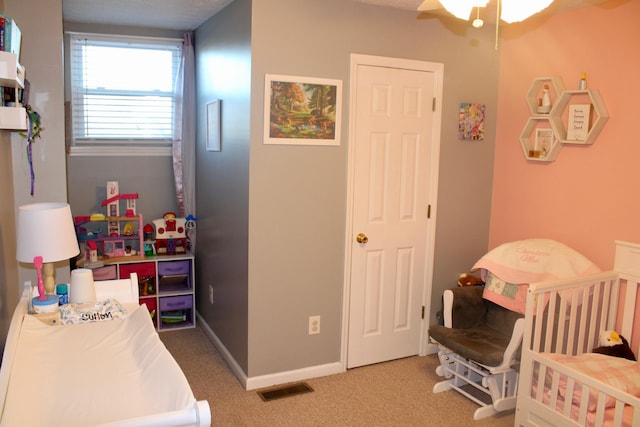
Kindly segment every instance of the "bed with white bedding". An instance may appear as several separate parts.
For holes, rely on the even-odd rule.
[[[527,296],[524,333],[516,411],[516,426],[640,426],[640,363],[622,358],[593,353],[593,349],[599,346],[598,337],[602,331],[615,330],[628,339],[631,349],[638,357],[640,345],[640,245],[617,241],[616,246],[615,266],[612,271],[571,279],[530,284]]]
[[[26,289],[13,316],[5,347],[0,375],[0,426],[94,426],[98,425],[119,426],[211,426],[211,413],[208,401],[196,401],[186,378],[177,363],[160,340],[146,307],[137,305],[137,282],[129,279],[131,288],[123,291],[121,282],[116,295],[128,313],[120,319],[53,326],[28,313],[29,285]],[[99,300],[108,290],[102,288],[97,292]]]

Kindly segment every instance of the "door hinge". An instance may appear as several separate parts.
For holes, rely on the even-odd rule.
[[[425,313],[425,306],[422,306],[421,311],[421,319],[424,319]]]
[[[427,210],[427,218],[430,219],[431,215],[431,206],[429,203]]]
[[[432,111],[435,112],[436,110],[436,98],[434,97],[432,101]]]

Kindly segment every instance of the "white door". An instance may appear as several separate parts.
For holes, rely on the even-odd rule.
[[[423,322],[423,306],[429,307],[433,235],[435,219],[430,212],[434,206],[437,189],[437,173],[440,119],[435,106],[441,95],[442,67],[435,70],[373,65],[367,64],[366,58],[352,67],[352,121],[350,174],[352,182],[350,190],[351,230],[347,251],[351,259],[348,287],[349,291],[347,369],[355,367],[419,354],[425,329]]]

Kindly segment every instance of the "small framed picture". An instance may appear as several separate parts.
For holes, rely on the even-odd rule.
[[[482,141],[484,138],[484,124],[486,105],[477,103],[461,103],[459,110],[459,123],[458,138],[461,140]]]
[[[551,150],[552,146],[554,142],[554,137],[553,130],[549,128],[537,128],[535,132],[535,143],[533,152],[535,153],[533,157],[540,158],[546,158],[549,154]]]
[[[207,108],[206,115],[207,113],[206,150],[209,151],[221,151],[221,127],[220,123],[221,119],[221,100],[215,100],[207,104]]]
[[[569,106],[567,130],[567,140],[574,142],[585,142],[588,137],[591,124],[592,107],[591,104],[571,104]]]

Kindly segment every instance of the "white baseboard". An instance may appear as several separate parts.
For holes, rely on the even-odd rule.
[[[196,313],[198,324],[202,327],[205,333],[225,360],[230,369],[245,389],[246,389],[247,377],[245,373],[224,345],[198,312]]]
[[[314,366],[288,371],[254,377],[248,378],[245,389],[250,390],[298,381],[330,375],[344,372],[342,369],[342,364],[337,362],[327,364]]]
[[[246,390],[251,390],[313,378],[345,372],[340,361],[327,364],[314,366],[288,371],[252,377],[249,378],[230,353],[198,312],[197,315],[199,324],[202,328],[226,361],[232,372]]]
[[[425,354],[426,355],[434,354],[438,352],[438,348],[437,344],[435,344],[429,343],[428,345],[427,343]]]

